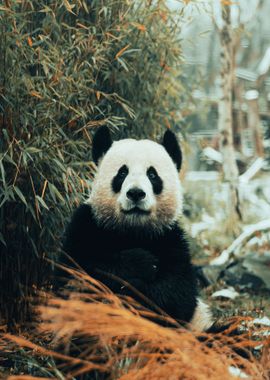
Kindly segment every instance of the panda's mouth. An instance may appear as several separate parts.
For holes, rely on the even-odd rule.
[[[136,206],[128,210],[124,210],[124,209],[121,210],[124,214],[129,215],[148,215],[152,212],[148,210],[144,210]]]

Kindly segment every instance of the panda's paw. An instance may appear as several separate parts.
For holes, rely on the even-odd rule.
[[[119,292],[127,295],[133,295],[134,293],[132,288],[134,288],[139,291],[143,291],[145,287],[145,283],[142,279],[136,278],[129,278],[131,279],[126,279],[126,283],[127,281],[128,285],[122,285]]]
[[[156,276],[158,269],[159,262],[157,257],[152,254],[148,251],[140,248],[136,248],[132,249],[126,250],[121,251],[121,259],[127,269],[127,271],[135,277],[144,280],[142,281],[150,282],[154,280]]]

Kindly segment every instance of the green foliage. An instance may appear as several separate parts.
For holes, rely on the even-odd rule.
[[[11,0],[0,6],[0,247],[0,303],[3,317],[19,319],[27,313],[28,300],[33,290],[45,284],[50,272],[43,258],[50,253],[50,257],[56,253],[66,221],[73,207],[88,190],[93,168],[90,155],[91,131],[100,125],[107,124],[118,134],[140,137],[146,136],[155,137],[164,126],[173,126],[179,119],[179,105],[183,95],[179,72],[180,58],[179,27],[176,19],[166,7],[165,2],[116,0],[92,1],[77,0],[71,1],[30,0],[22,1]]]

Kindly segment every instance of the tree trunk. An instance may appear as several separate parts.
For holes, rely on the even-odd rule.
[[[257,157],[263,157],[264,155],[263,141],[261,128],[260,125],[260,119],[259,112],[258,99],[259,93],[255,90],[251,90],[246,93],[246,99],[248,106],[248,127],[251,133],[252,140],[254,147],[254,156]]]
[[[232,94],[234,73],[233,56],[233,48],[232,33],[230,15],[230,5],[222,5],[222,15],[223,25],[220,31],[221,52],[220,53],[221,75],[221,96],[218,109],[219,113],[218,127],[220,136],[220,151],[223,157],[223,171],[225,180],[236,183],[238,176],[238,169],[236,164],[235,153],[233,143],[232,112]]]
[[[239,206],[239,200],[237,186],[239,172],[237,167],[233,142],[232,109],[232,98],[234,74],[234,61],[233,42],[231,22],[231,18],[230,5],[222,5],[222,18],[223,24],[219,34],[220,34],[221,49],[220,54],[220,63],[221,67],[220,71],[221,77],[221,94],[218,107],[218,112],[219,116],[218,120],[219,138],[220,149],[223,159],[223,172],[225,181],[228,181],[229,185],[229,212],[229,217],[231,221],[230,225],[236,227],[237,216],[241,218]]]

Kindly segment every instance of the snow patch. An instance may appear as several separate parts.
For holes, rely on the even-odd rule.
[[[229,287],[229,288],[219,290],[215,292],[210,296],[214,298],[221,297],[230,299],[234,299],[238,297],[239,295],[239,294],[233,287]]]

